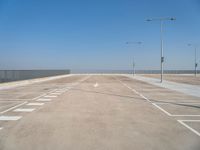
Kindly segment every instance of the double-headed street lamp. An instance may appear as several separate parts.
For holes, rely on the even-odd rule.
[[[161,47],[161,82],[160,80],[161,84],[163,80],[163,65],[164,61],[163,46],[163,21],[170,20],[172,21],[177,20],[175,18],[171,17],[167,17],[163,18],[158,18],[148,19],[145,21],[160,21],[160,33]]]
[[[139,45],[143,43],[141,42],[126,42],[126,44],[139,44]],[[134,56],[133,59],[133,77],[135,74],[135,65]]]
[[[197,45],[189,44],[187,45],[190,46],[194,46],[194,51],[195,49],[194,53],[195,52],[194,60],[195,68],[194,73],[196,78],[197,72],[197,65],[198,67],[197,58]]]

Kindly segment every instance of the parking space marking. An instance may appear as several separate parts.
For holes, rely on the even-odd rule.
[[[41,106],[45,104],[43,103],[29,103],[26,105],[31,106]]]
[[[4,129],[2,128],[4,127],[0,127],[0,130]]]
[[[200,136],[200,133],[185,123],[183,122],[200,122],[200,120],[177,120],[178,122],[190,130],[197,135]]]
[[[168,103],[152,103],[153,105],[162,111],[169,116],[178,117],[185,117],[183,116],[190,117],[199,117],[200,115],[200,114],[182,114],[184,115],[180,114],[172,114],[170,113],[160,106],[157,105],[160,104],[170,104]],[[180,102],[179,104],[181,104]],[[183,102],[182,104],[184,104]],[[198,103],[197,102],[197,104],[198,104]]]
[[[14,121],[18,120],[22,118],[22,116],[0,116],[0,121]]]
[[[147,101],[151,103],[152,103],[149,99],[142,94],[140,93],[136,90],[132,88],[126,84],[124,83],[120,80],[116,78],[115,79],[121,83],[123,85],[138,95]]]
[[[38,101],[48,102],[52,100],[51,99],[47,99],[42,98],[35,100]]]
[[[8,109],[4,111],[0,112],[0,114],[3,114],[9,111],[21,106],[27,103],[27,101],[22,103],[21,103]]]
[[[41,95],[36,97],[31,100],[35,100],[48,94],[43,94]]]
[[[50,93],[53,95],[59,95],[63,93],[61,93],[55,92],[57,93]]]
[[[173,115],[165,110],[159,106],[158,107],[157,103],[154,103],[147,98],[143,95],[137,91],[126,84],[124,83],[120,80],[116,78],[115,79],[117,80],[123,85],[134,92],[138,95],[140,96],[149,102],[157,108],[166,114],[171,117],[180,116],[200,116],[200,115]],[[200,133],[194,129],[190,127],[190,126],[183,122],[200,122],[200,120],[177,120],[178,122],[190,130],[197,135],[200,136]],[[161,104],[165,104],[167,103],[163,103]]]
[[[58,96],[52,95],[47,95],[43,97],[50,98],[54,98]]]
[[[14,105],[12,103],[10,104],[0,106],[0,108],[5,107],[12,105]]]
[[[172,116],[172,114],[171,114],[156,104],[154,103],[152,103],[152,104],[163,112],[169,116]]]
[[[31,112],[35,110],[35,108],[30,108],[32,109],[26,108],[19,108],[12,111],[17,112]]]
[[[35,100],[44,96],[57,90],[58,89],[54,89],[46,93],[40,95],[32,99],[33,100]]]

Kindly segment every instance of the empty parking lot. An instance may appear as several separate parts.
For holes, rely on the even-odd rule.
[[[165,88],[156,86],[127,76],[119,75],[72,75],[64,78],[6,89],[0,91],[0,150],[33,150],[31,149],[53,150],[57,149],[62,150],[68,149],[73,150],[81,149],[82,150],[125,150],[141,149],[156,150],[200,150],[200,98]]]

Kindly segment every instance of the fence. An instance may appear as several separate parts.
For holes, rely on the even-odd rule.
[[[70,74],[70,70],[0,70],[0,82],[5,82],[21,80],[31,79],[45,77],[60,75]]]

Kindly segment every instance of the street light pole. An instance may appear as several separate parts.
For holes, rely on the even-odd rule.
[[[164,60],[163,47],[163,22],[164,21],[160,20],[160,33],[161,47],[161,84],[163,80],[163,66]]]
[[[197,75],[197,67],[198,65],[196,59],[196,46],[195,49],[195,78]]]
[[[132,63],[133,67],[133,73],[132,71],[134,77],[135,75],[135,61],[133,56],[133,65]],[[126,42],[126,44],[142,44],[142,42]]]
[[[134,56],[133,59],[133,77],[135,74],[135,67]]]
[[[152,19],[148,19],[145,21],[160,21],[160,33],[161,47],[161,58],[160,71],[161,77],[160,81],[162,84],[163,80],[163,76],[164,64],[164,57],[163,42],[163,21],[167,20],[171,20],[172,21],[177,19],[174,18],[156,18]]]
[[[194,53],[195,51],[194,60],[195,67],[194,65],[195,68],[194,69],[195,78],[197,75],[197,69],[198,65],[197,60],[197,47],[198,46],[194,45]],[[188,46],[192,46],[192,44],[188,44]]]

